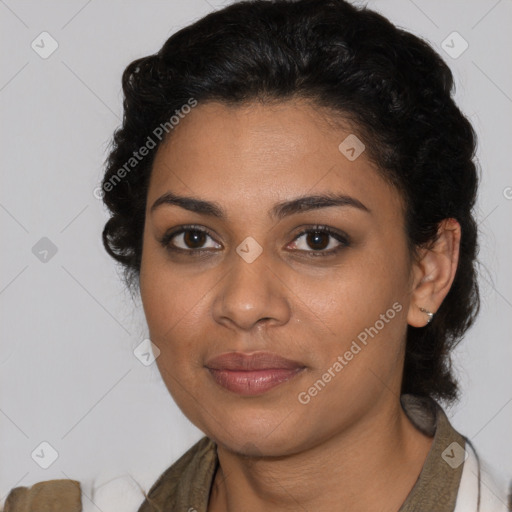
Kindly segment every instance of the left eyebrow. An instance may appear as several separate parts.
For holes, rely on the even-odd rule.
[[[288,201],[276,204],[271,211],[271,216],[279,220],[287,216],[297,213],[323,208],[336,206],[341,207],[347,206],[359,209],[368,213],[372,213],[370,209],[357,199],[350,196],[339,194],[325,194],[321,195],[304,196]]]
[[[291,215],[308,211],[335,206],[340,207],[352,207],[366,212],[371,213],[370,209],[357,199],[347,195],[339,194],[323,194],[319,195],[304,196],[276,204],[270,211],[270,216],[278,220]],[[226,218],[225,213],[219,204],[191,197],[179,196],[173,193],[169,192],[157,199],[151,207],[150,211],[152,212],[161,205],[175,205],[190,211],[222,219]]]

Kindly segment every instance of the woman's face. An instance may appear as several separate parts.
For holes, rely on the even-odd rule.
[[[198,105],[175,126],[170,140],[157,151],[148,192],[140,281],[141,295],[152,342],[160,349],[157,365],[172,396],[187,417],[213,440],[237,452],[283,455],[304,450],[360,424],[399,399],[411,282],[411,262],[406,242],[402,206],[398,192],[379,176],[352,137],[339,147],[351,133],[328,122],[324,112],[298,100],[273,106],[251,103],[235,108],[212,102]],[[267,351],[296,363],[288,368],[264,358],[262,365],[267,370],[236,372],[211,362],[216,356],[235,352],[247,355]],[[153,208],[156,201],[166,194],[186,197],[191,201],[162,201]],[[345,198],[336,203],[320,199],[325,196]],[[317,198],[299,202],[304,196]]]

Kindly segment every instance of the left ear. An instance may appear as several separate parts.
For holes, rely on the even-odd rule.
[[[461,234],[460,224],[455,219],[449,218],[440,222],[438,228],[438,236],[435,242],[427,249],[423,249],[420,253],[420,259],[413,263],[413,281],[411,291],[411,299],[407,318],[408,324],[414,327],[423,327],[428,323],[429,317],[426,311],[435,313],[448,293],[454,279],[458,263]]]

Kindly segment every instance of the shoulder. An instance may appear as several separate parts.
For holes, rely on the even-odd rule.
[[[512,510],[512,481],[509,481],[501,475],[491,466],[486,461],[481,460],[476,450],[470,441],[466,440],[465,455],[465,459],[457,497],[456,506],[453,512],[465,512],[474,510],[481,512],[508,512]]]
[[[217,465],[216,445],[211,439],[205,436],[194,445],[162,474],[151,488],[138,512],[152,512],[161,508],[164,504],[168,506],[173,505],[177,507],[182,503],[200,503],[208,499],[211,484]]]
[[[5,502],[3,512],[33,512],[45,510],[50,510],[53,512],[82,512],[81,491],[80,482],[69,479],[62,479],[60,480],[51,480],[39,482],[29,487],[16,487],[11,490]]]
[[[406,503],[410,507],[403,510],[415,510],[419,503],[421,510],[427,509],[431,510],[434,505],[438,507],[443,503],[447,505],[444,509],[456,512],[507,512],[512,511],[510,482],[483,459],[479,455],[470,440],[455,429],[442,406],[430,397],[411,395],[401,395],[401,401],[405,412],[416,427],[425,434],[434,436],[434,441],[419,478]]]
[[[99,486],[92,482],[67,479],[40,481],[29,487],[16,487],[10,490],[1,512],[41,512],[45,510],[56,512],[96,512],[100,510],[110,510],[148,512],[162,509],[163,504],[178,503],[182,495],[204,498],[198,491],[205,490],[213,475],[216,464],[216,453],[215,444],[208,437],[203,437],[166,470],[161,475],[146,494],[141,485],[128,475],[124,475],[111,479]]]

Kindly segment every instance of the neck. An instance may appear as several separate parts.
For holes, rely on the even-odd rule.
[[[398,399],[394,407],[382,407],[377,417],[368,415],[346,432],[338,433],[307,450],[285,457],[251,459],[229,451],[218,444],[219,467],[214,479],[208,512],[233,512],[241,510],[256,512],[310,510],[344,509],[353,512],[397,512],[418,478],[433,440],[416,429],[405,414]]]

